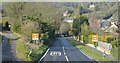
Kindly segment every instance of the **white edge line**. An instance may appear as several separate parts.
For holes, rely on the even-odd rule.
[[[42,62],[42,60],[46,55],[50,49],[49,47],[46,52],[38,62],[39,63],[41,60]]]
[[[98,61],[100,60],[96,60],[94,61]]]
[[[93,59],[84,53],[78,48],[79,51],[81,52],[90,59]]]
[[[79,51],[81,52],[90,59],[92,59],[92,58],[84,53],[80,50]],[[98,61],[100,60],[96,60],[94,61]],[[78,47],[78,49],[79,49],[79,48]]]
[[[66,60],[69,61],[67,56],[65,56]]]

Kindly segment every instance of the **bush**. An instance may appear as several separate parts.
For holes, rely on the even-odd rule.
[[[101,41],[102,41],[102,36],[99,36],[98,40]]]
[[[106,39],[107,43],[111,43],[112,40],[113,42],[113,37],[107,37]]]
[[[88,41],[91,45],[92,43],[92,35],[89,35],[88,37]]]
[[[20,25],[18,24],[13,24],[12,27],[12,31],[18,33],[20,30]]]
[[[83,41],[83,35],[81,35],[80,40]]]
[[[83,42],[86,44],[90,43],[88,41],[88,36],[84,36],[83,38]]]
[[[109,36],[101,35],[103,36],[99,36],[99,41],[110,43],[111,43],[112,40],[113,42],[113,36]]]

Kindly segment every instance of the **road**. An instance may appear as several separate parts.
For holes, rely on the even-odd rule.
[[[15,50],[16,38],[13,34],[14,33],[8,32],[3,32],[2,43],[2,61],[21,61],[19,60],[21,59],[17,58]],[[7,40],[10,39],[9,41]]]
[[[67,38],[61,37],[59,38],[57,38],[53,44],[46,52],[43,56],[39,61],[38,63],[47,63],[52,62],[50,63],[55,62],[56,62],[56,61],[60,63],[66,62],[64,63],[69,62],[71,63],[72,61],[73,63],[77,62],[81,63],[80,62],[84,63],[82,62],[89,63],[94,63],[91,61],[95,61],[94,60],[86,55],[80,50],[74,46],[69,42],[65,39]]]

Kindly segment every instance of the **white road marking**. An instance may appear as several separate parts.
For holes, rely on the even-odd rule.
[[[80,50],[79,49],[79,48],[77,49],[87,57],[90,59],[93,59],[87,55]]]
[[[63,54],[66,55],[66,53]]]
[[[63,52],[67,61],[69,61],[69,60],[66,54],[65,49],[62,43],[61,42],[62,46]]]
[[[66,55],[64,47],[63,48],[62,46],[64,55]]]
[[[39,63],[42,61],[42,60],[46,55],[50,49],[49,47],[46,52],[38,62]]]
[[[67,56],[65,56],[66,60],[69,61]]]
[[[96,60],[94,61],[98,61],[100,60]]]
[[[53,51],[49,54],[52,56],[61,56],[61,52],[57,51]]]

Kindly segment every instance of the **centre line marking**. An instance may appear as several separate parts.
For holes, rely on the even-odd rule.
[[[65,49],[62,43],[61,41],[61,43],[63,51],[64,54],[67,61],[69,61],[65,51]]]

